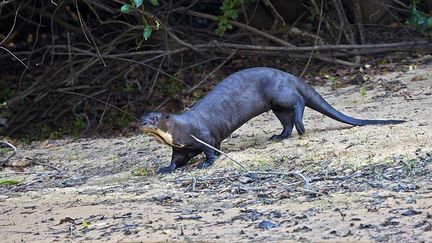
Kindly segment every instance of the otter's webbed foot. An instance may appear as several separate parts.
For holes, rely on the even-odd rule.
[[[206,160],[202,163],[198,165],[198,168],[201,169],[205,169],[213,165],[213,164],[215,160],[216,159],[210,160],[206,159],[208,160]]]
[[[285,135],[281,134],[279,135],[275,135],[271,136],[269,140],[274,141],[280,141],[285,139],[289,137],[289,135]]]
[[[170,166],[164,167],[158,169],[157,174],[165,174],[173,172],[176,168],[176,167],[175,163],[171,163]]]
[[[201,150],[197,149],[183,149],[173,148],[171,163],[169,166],[160,168],[157,172],[157,174],[164,174],[173,172],[174,170],[187,164],[187,163],[191,158],[195,156],[201,152]]]
[[[273,141],[280,141],[286,139],[291,136],[292,130],[292,125],[287,125],[285,126],[284,127],[282,133],[278,135],[274,135],[270,137],[270,140]]]

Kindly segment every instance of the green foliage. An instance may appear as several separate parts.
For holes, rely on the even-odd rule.
[[[76,118],[75,116],[74,126],[75,130],[79,131],[85,128],[85,123],[83,117],[79,116],[77,116]]]
[[[420,0],[411,0],[410,3],[410,15],[411,15],[406,21],[406,23],[414,26],[419,30],[432,28],[432,17],[428,16],[422,12],[417,9],[417,6],[420,2]]]
[[[127,93],[132,93],[135,89],[132,83],[127,82],[123,90]]]
[[[63,137],[67,134],[71,132],[66,128],[59,128],[59,130],[55,131],[54,131],[50,134],[50,138],[55,139],[59,139]]]
[[[21,182],[17,180],[13,179],[0,179],[0,185],[19,185]]]
[[[163,88],[168,95],[174,95],[182,91],[182,86],[180,82],[173,78],[169,78]]]
[[[83,218],[82,223],[82,227],[83,229],[87,229],[89,226],[89,225]]]
[[[6,101],[12,97],[13,95],[13,93],[10,88],[6,87],[1,87],[0,96],[0,102],[2,102],[2,103]]]
[[[50,136],[51,132],[51,128],[47,125],[46,124],[42,127],[41,132],[41,136],[45,138],[48,138]]]
[[[144,3],[143,5],[143,0],[131,0],[131,4],[125,4],[120,8],[120,12],[123,14],[130,14],[132,10],[133,11],[138,13],[139,21],[140,19],[140,24],[143,25],[144,29],[142,35],[143,39],[139,38],[137,40],[137,44],[139,48],[143,42],[143,41],[147,41],[150,37],[153,31],[154,30],[158,30],[160,26],[160,23],[155,19],[154,18],[155,25],[150,25],[147,20],[144,12],[145,8]],[[159,4],[158,0],[150,0],[150,3],[154,6],[158,6]]]
[[[158,6],[159,4],[158,0],[150,0],[150,3],[154,6]]]
[[[0,154],[5,154],[11,151],[12,151],[12,149],[8,147],[2,147],[4,148],[0,148]]]
[[[152,31],[152,28],[148,26],[146,26],[144,30],[143,35],[144,40],[148,40],[151,35]]]
[[[203,95],[202,90],[195,90],[192,94],[193,101],[194,100],[196,101],[203,97]]]
[[[144,167],[136,167],[138,168],[134,168],[131,172],[132,175],[135,176],[149,176],[149,174],[148,170]]]
[[[11,117],[11,113],[7,111],[2,111],[0,110],[0,118],[6,119],[10,117]],[[5,103],[3,107],[3,104],[0,104],[0,109],[4,108],[4,109],[8,109],[6,107],[6,105]]]
[[[2,109],[7,110],[7,101],[12,98],[14,94],[12,90],[8,87],[6,87],[2,85],[0,85],[0,118],[8,118],[10,115],[11,114],[6,111],[2,111]]]
[[[122,6],[121,9],[120,8],[122,14],[127,14],[129,13],[132,6],[127,4],[126,4]]]
[[[128,126],[129,123],[130,125],[130,117],[127,115],[123,115],[123,116],[117,119],[114,124],[113,123],[115,129],[118,129],[123,128]]]
[[[138,8],[139,7],[143,4],[143,0],[133,0],[134,6]]]
[[[246,0],[224,0],[220,9],[222,11],[222,15],[217,17],[218,24],[218,28],[215,31],[218,35],[222,37],[226,31],[227,29],[231,29],[234,27],[228,22],[231,20],[235,20],[239,17],[235,9],[239,6],[246,4],[250,1]]]
[[[40,130],[40,133],[38,134],[36,133],[32,134],[25,138],[26,139],[30,142],[30,141],[35,140],[43,139],[48,138],[55,139],[59,139],[63,137],[64,137],[64,135],[73,133],[74,131],[76,135],[81,130],[72,131],[72,129],[70,128],[60,128],[57,130],[53,130],[49,125],[45,124],[44,124]]]
[[[366,96],[366,89],[364,85],[363,84],[360,88],[359,93],[361,96]]]
[[[334,76],[330,75],[325,75],[325,79],[326,78],[330,81],[333,86],[335,86],[337,82],[336,78]]]

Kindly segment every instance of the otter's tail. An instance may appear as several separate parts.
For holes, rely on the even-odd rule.
[[[299,90],[304,98],[305,100],[305,105],[310,108],[315,110],[331,118],[341,122],[356,126],[373,125],[400,124],[406,121],[403,120],[375,120],[359,119],[348,116],[338,111],[334,108],[328,103],[312,88],[302,80],[298,80],[299,86]]]

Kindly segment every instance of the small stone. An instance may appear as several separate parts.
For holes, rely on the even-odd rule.
[[[310,228],[306,226],[302,226],[302,227],[297,228],[292,231],[295,232],[307,232],[313,230],[311,229]]]
[[[373,225],[369,224],[362,224],[362,222],[359,226],[359,229],[366,229],[373,228]]]
[[[406,203],[411,204],[415,202],[415,200],[412,195],[410,195],[406,197]]]
[[[241,176],[238,178],[238,182],[239,181],[242,183],[246,184],[250,183],[254,181],[252,178],[245,176]]]
[[[417,215],[422,213],[423,212],[419,211],[413,209],[409,209],[401,214],[404,216],[412,216]]]
[[[279,225],[277,225],[270,221],[265,220],[261,222],[260,222],[258,226],[259,228],[268,230],[268,229],[277,227]]]

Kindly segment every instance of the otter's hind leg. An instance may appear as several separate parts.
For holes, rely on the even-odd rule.
[[[173,172],[174,170],[187,164],[188,161],[192,158],[197,155],[202,151],[198,149],[185,149],[173,148],[172,155],[171,163],[169,166],[160,168],[157,172],[157,174],[164,174]]]
[[[303,118],[303,114],[305,106],[305,102],[302,96],[298,93],[289,89],[284,89],[279,94],[279,96],[275,97],[273,101],[274,105],[281,110],[288,111],[292,111],[294,117],[292,119],[298,133],[300,135],[304,134],[305,130],[302,120]],[[290,120],[285,118],[284,120]]]
[[[274,135],[269,139],[272,140],[277,141],[282,140],[288,138],[291,134],[293,129],[294,123],[294,112],[295,111],[291,110],[273,109],[273,111],[276,116],[281,123],[283,127],[282,133],[278,135]]]
[[[305,105],[305,103],[303,99],[301,99],[294,107],[294,123],[297,131],[299,135],[300,135],[304,134],[305,130],[305,128],[303,122],[302,122]]]

